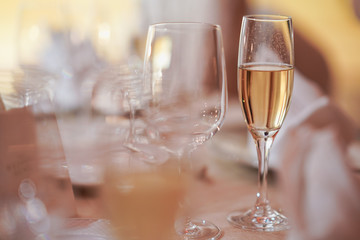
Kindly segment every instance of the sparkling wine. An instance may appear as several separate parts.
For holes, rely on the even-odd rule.
[[[289,65],[284,65],[251,64],[245,65],[239,67],[238,78],[239,97],[248,126],[253,135],[260,135],[260,133],[265,136],[276,133],[281,126],[288,110],[293,86],[293,67]]]
[[[109,171],[107,175],[104,190],[104,202],[105,200],[108,215],[114,227],[114,233],[121,239],[131,239],[160,240],[171,239],[171,234],[174,234],[174,224],[179,205],[185,192],[184,178],[179,176],[175,171],[164,171],[142,172],[127,174],[123,174]]]

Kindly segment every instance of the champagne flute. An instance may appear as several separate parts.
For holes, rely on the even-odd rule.
[[[188,166],[188,155],[200,145],[215,135],[223,123],[227,106],[227,85],[224,55],[222,41],[221,28],[216,25],[201,23],[160,23],[149,26],[145,55],[144,78],[144,94],[148,96],[148,107],[144,109],[144,115],[147,123],[148,134],[153,142],[158,140],[166,142],[165,147],[168,151],[176,155],[179,160],[181,166]],[[217,239],[221,234],[221,230],[213,223],[203,220],[195,220],[188,218],[184,226],[178,233],[186,239]],[[182,167],[180,171],[186,171]]]
[[[278,231],[290,228],[286,217],[277,211],[271,208],[267,194],[267,179],[269,154],[273,141],[281,127],[288,110],[293,88],[294,55],[293,38],[292,19],[286,16],[270,15],[254,15],[243,17],[239,46],[238,70],[238,90],[239,98],[246,123],[251,134],[254,139],[257,148],[258,162],[258,191],[255,205],[252,209],[245,211],[234,211],[228,217],[228,221],[232,224],[237,227],[259,231]]]

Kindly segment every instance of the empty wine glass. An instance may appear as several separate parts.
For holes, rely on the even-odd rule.
[[[287,113],[289,107],[293,86],[294,52],[292,21],[291,17],[273,15],[255,15],[251,16],[244,16],[240,35],[238,65],[239,69],[238,76],[238,90],[239,98],[246,123],[251,134],[254,139],[257,148],[258,162],[258,188],[257,199],[254,207],[249,210],[232,212],[228,217],[229,222],[238,227],[259,231],[278,231],[288,229],[289,225],[286,217],[277,211],[271,208],[267,195],[267,180],[269,152],[275,137],[280,129]]]
[[[95,85],[92,98],[92,107],[96,112],[100,112],[108,116],[112,115],[114,119],[128,125],[127,141],[123,144],[131,150],[137,152],[143,151],[145,158],[148,141],[144,135],[144,126],[139,117],[142,111],[143,87],[143,80],[142,61],[138,54],[136,47],[136,40],[139,36],[139,20],[138,16],[139,12],[138,5],[135,1],[126,0],[121,3],[111,2],[97,2],[97,11],[95,23],[93,27],[94,43],[98,57],[99,57],[104,65],[104,69],[100,72]],[[124,4],[129,7],[123,8]]]
[[[82,85],[94,76],[94,71],[100,64],[96,58],[92,44],[85,36],[79,37],[84,31],[85,26],[84,21],[81,26],[83,31],[78,32],[78,28],[74,29],[73,13],[64,1],[56,0],[50,2],[45,0],[35,0],[33,1],[23,1],[19,8],[19,13],[17,33],[17,57],[18,64],[25,75],[38,71],[45,75],[51,76],[51,82],[42,82],[41,79],[32,79],[40,84],[47,86],[52,93],[52,99],[56,107],[56,111],[63,113],[78,112],[82,110],[85,101],[87,100]],[[75,13],[78,15],[84,15],[86,11],[82,8],[82,14]]]
[[[147,101],[148,107],[143,109],[147,124],[148,134],[153,141],[159,140],[165,142],[165,148],[176,155],[184,166],[189,154],[219,131],[223,123],[227,106],[227,85],[221,28],[216,25],[201,23],[160,23],[149,26],[145,55],[144,78],[145,83],[144,94],[148,96]],[[216,225],[204,220],[193,220],[189,218],[180,233],[185,239],[216,239],[221,235],[221,231]]]
[[[129,115],[129,131],[126,143],[130,145],[135,142],[135,122],[136,114],[140,112],[142,107],[141,101],[142,97],[142,93],[143,77],[141,69],[131,65],[115,65],[107,68],[101,73],[99,75],[93,89],[92,98],[92,111],[95,113],[99,113],[108,116],[121,116],[127,118]]]
[[[92,95],[92,112],[93,116],[102,116],[106,122],[114,126],[122,132],[123,130],[127,128],[125,141],[121,144],[131,151],[138,153],[138,157],[139,159],[141,154],[143,160],[149,162],[157,161],[156,159],[163,153],[152,146],[153,144],[147,136],[146,127],[147,127],[141,116],[143,111],[144,106],[143,103],[146,96],[143,92],[143,75],[140,69],[131,65],[115,65],[106,69],[103,73],[99,74],[98,80],[94,87]]]

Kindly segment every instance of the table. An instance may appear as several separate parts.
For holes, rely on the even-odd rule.
[[[221,239],[226,240],[238,239],[247,240],[265,239],[272,240],[285,239],[287,232],[277,232],[273,233],[248,231],[236,228],[229,224],[226,219],[228,213],[233,210],[252,207],[255,201],[257,189],[257,169],[243,163],[223,158],[213,152],[215,142],[211,140],[195,152],[192,157],[195,169],[198,177],[196,183],[195,190],[191,195],[191,201],[193,205],[194,218],[202,219],[210,221],[214,223],[222,229],[222,235]],[[76,192],[77,197],[76,200],[78,212],[78,217],[89,218],[103,218],[99,201],[96,196],[96,187],[93,191],[83,192]],[[269,198],[273,207],[281,206],[281,193],[277,187],[275,173],[270,171],[269,176]],[[228,133],[226,129],[222,132],[218,133],[220,138]],[[246,135],[242,133],[240,141],[245,141]]]

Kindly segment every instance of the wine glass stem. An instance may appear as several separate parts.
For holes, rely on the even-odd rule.
[[[267,137],[265,138],[259,138],[255,139],[256,146],[257,150],[258,160],[258,190],[256,204],[255,208],[263,207],[267,207],[269,204],[267,193],[267,186],[268,164],[270,150],[273,142],[273,137]]]
[[[135,142],[135,107],[133,102],[130,96],[128,91],[125,92],[125,97],[128,103],[129,107],[129,134],[127,138],[127,143],[129,143],[130,144]]]
[[[135,109],[134,107],[130,102],[129,106],[130,110],[128,111],[130,111],[129,115],[130,113],[129,119],[130,117],[129,124],[130,132],[129,136],[129,140],[132,144],[134,142],[135,132]]]

